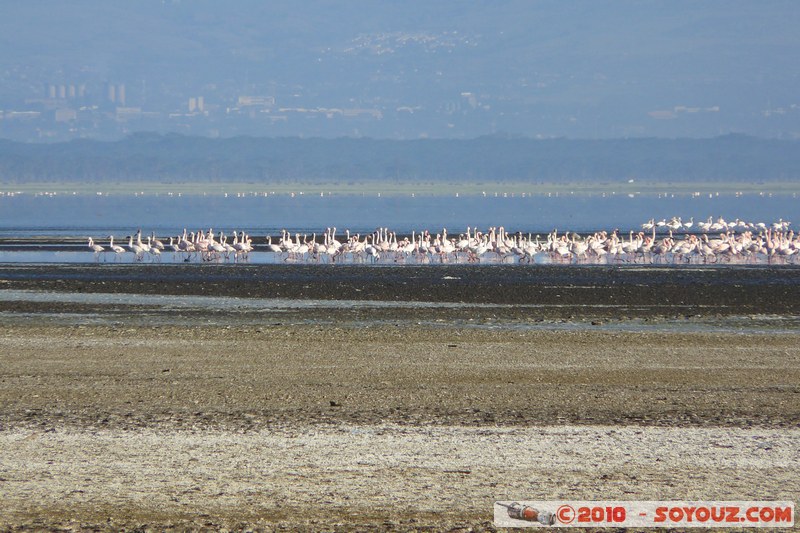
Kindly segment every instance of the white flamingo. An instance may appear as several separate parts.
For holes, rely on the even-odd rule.
[[[134,259],[138,261],[142,259],[144,251],[139,245],[133,242],[133,236],[129,236],[128,248],[134,255]]]
[[[109,248],[115,253],[115,260],[116,260],[126,251],[121,246],[114,244],[114,239],[113,235],[108,236],[110,240],[109,244]]]
[[[95,243],[94,242],[92,237],[89,237],[88,241],[88,245],[89,249],[93,251],[95,260],[99,262],[99,254],[106,251],[103,247]]]

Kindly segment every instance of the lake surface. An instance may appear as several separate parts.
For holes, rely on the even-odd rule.
[[[427,229],[435,232],[446,226],[451,233],[462,233],[469,227],[504,226],[507,230],[540,233],[556,229],[578,231],[638,229],[644,221],[679,216],[686,222],[692,216],[695,222],[712,217],[770,223],[779,219],[798,220],[800,208],[796,194],[754,194],[675,195],[639,194],[632,197],[625,194],[560,194],[518,195],[425,196],[295,195],[182,195],[45,195],[23,194],[0,196],[0,237],[65,236],[106,238],[109,234],[128,235],[140,227],[146,234],[153,231],[160,236],[175,235],[184,229],[213,228],[226,231],[245,230],[254,235],[279,234],[281,229],[319,234],[327,227],[337,226],[341,236],[346,228],[358,233],[384,226],[401,233]]]

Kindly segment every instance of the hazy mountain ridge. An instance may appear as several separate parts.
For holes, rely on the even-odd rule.
[[[708,139],[537,140],[495,136],[464,140],[426,140],[404,141],[344,138],[335,139],[251,138],[212,139],[174,135],[138,134],[119,142],[81,141],[47,144],[28,144],[0,140],[0,180],[6,182],[89,181],[281,181],[330,182],[376,181],[517,182],[602,182],[632,179],[675,182],[698,181],[791,181],[800,179],[800,141],[758,139],[737,134]]]

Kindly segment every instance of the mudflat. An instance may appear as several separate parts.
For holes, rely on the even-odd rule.
[[[797,290],[794,269],[743,273],[735,284],[714,273],[716,282],[693,282],[686,272],[666,275],[673,285],[687,286],[705,311],[685,313],[667,305],[619,308],[592,299],[625,291],[580,289],[582,273],[559,284],[548,280],[546,290],[584,291],[588,305],[570,304],[577,312],[532,296],[536,282],[518,283],[529,296],[523,301],[489,295],[490,285],[474,270],[420,270],[433,287],[459,281],[468,297],[388,297],[387,283],[418,273],[378,267],[347,304],[330,290],[278,300],[273,292],[315,284],[280,281],[292,272],[277,270],[275,285],[229,294],[230,277],[182,291],[174,278],[166,295],[147,300],[147,264],[134,269],[93,269],[87,278],[56,267],[0,269],[0,492],[2,528],[164,529],[233,528],[332,530],[492,529],[492,501],[510,499],[748,499],[797,501],[800,492],[800,346],[792,301],[757,299],[737,305],[733,296],[722,306],[711,295]],[[188,275],[216,276],[221,273],[203,267]],[[369,276],[357,268],[342,275]],[[631,271],[620,276],[648,276]]]
[[[512,307],[512,313],[546,317],[599,316],[626,318],[641,316],[681,317],[703,315],[779,314],[790,316],[800,315],[800,267],[792,265],[763,266],[689,265],[666,266],[626,264],[617,266],[539,265],[480,265],[442,264],[423,266],[328,265],[170,264],[90,264],[76,265],[0,265],[0,288],[83,293],[120,293],[154,295],[183,295],[310,300],[396,301],[479,304]]]

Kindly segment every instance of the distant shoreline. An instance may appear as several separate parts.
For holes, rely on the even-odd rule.
[[[82,181],[40,182],[0,181],[0,195],[17,194],[60,194],[93,195],[97,194],[198,195],[222,195],[227,194],[251,196],[278,195],[301,195],[318,196],[322,195],[451,196],[457,195],[474,196],[531,196],[572,194],[587,195],[607,194],[614,195],[642,194],[655,195],[761,194],[800,194],[800,182],[681,182],[667,183],[642,181],[609,183],[603,182],[536,183],[514,182],[410,182],[399,183],[376,180],[344,183],[322,183],[311,181],[301,181],[265,183],[248,181],[178,182],[165,183],[154,180],[138,182],[90,182]]]

